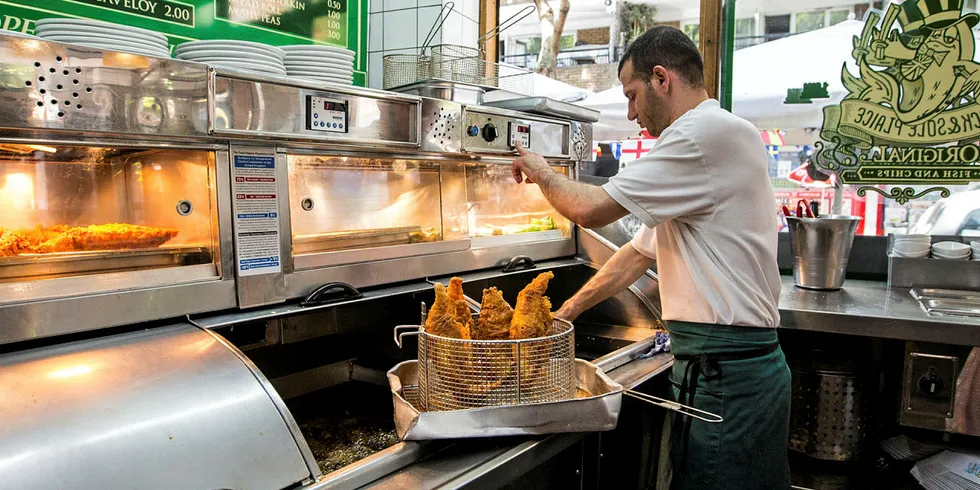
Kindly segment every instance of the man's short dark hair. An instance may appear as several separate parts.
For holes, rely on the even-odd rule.
[[[650,81],[654,67],[660,65],[676,73],[689,84],[696,87],[704,87],[703,61],[696,45],[690,38],[679,29],[668,26],[656,26],[643,34],[628,46],[619,64],[618,72],[621,72],[626,61],[631,61],[633,66],[633,77]]]

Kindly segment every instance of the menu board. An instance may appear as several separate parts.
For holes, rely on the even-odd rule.
[[[344,47],[355,52],[354,71],[354,84],[360,86],[366,86],[368,27],[368,0],[0,0],[0,15],[3,29],[32,34],[36,20],[51,17],[93,19],[123,24],[160,32],[169,38],[172,53],[175,46],[187,41],[209,39],[236,39],[276,45],[299,44],[326,44]]]

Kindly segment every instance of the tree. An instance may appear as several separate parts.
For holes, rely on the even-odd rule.
[[[570,0],[558,0],[560,3],[557,14],[552,7],[549,0],[535,0],[540,22],[542,36],[541,49],[539,53],[536,71],[547,76],[553,76],[557,63],[557,56],[560,51],[562,34],[570,7]]]
[[[633,3],[626,2],[618,8],[619,20],[619,31],[624,38],[628,45],[641,35],[654,26],[657,9],[653,4]]]

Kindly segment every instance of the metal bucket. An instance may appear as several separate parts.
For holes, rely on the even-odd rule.
[[[847,215],[830,215],[819,218],[805,218],[787,217],[793,260],[794,277],[796,286],[807,289],[830,290],[840,289],[843,285],[849,256],[856,230],[861,218]]]

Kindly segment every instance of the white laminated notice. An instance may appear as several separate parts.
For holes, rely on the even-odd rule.
[[[271,151],[233,151],[232,156],[232,185],[237,272],[239,276],[248,276],[281,272],[281,255],[279,231],[280,226],[276,168],[276,154]]]

